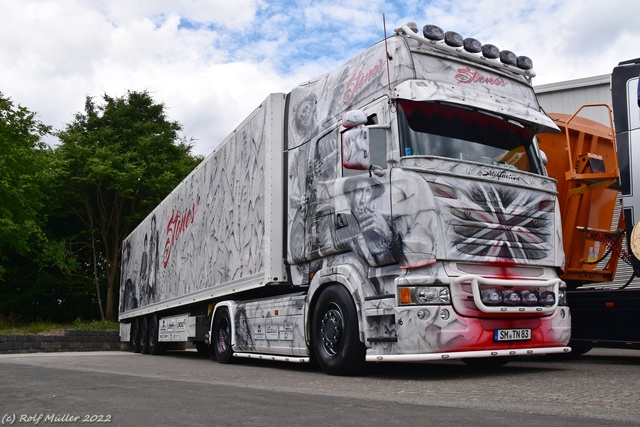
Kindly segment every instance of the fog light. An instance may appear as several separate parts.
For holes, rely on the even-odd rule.
[[[486,305],[499,305],[502,301],[502,296],[496,289],[491,288],[485,289],[481,291],[481,298],[482,302]]]
[[[524,305],[531,306],[537,305],[539,302],[539,296],[537,292],[535,291],[524,290],[521,294],[522,298],[522,302]]]
[[[440,319],[444,320],[445,321],[449,319],[450,318],[450,314],[449,310],[445,309],[442,309],[439,314]]]
[[[522,300],[521,295],[516,291],[510,290],[506,290],[502,292],[502,297],[505,304],[510,305],[518,305],[520,304]]]
[[[555,296],[553,292],[549,291],[544,291],[540,293],[540,304],[547,306],[552,306],[555,302]]]
[[[431,316],[428,310],[419,310],[417,313],[417,315],[418,319],[423,320]]]

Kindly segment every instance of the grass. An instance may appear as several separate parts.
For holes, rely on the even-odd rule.
[[[8,335],[9,334],[61,334],[65,330],[115,330],[119,329],[119,323],[112,321],[100,321],[96,320],[86,321],[78,318],[71,323],[63,324],[44,321],[40,321],[23,324],[10,324],[2,319],[0,319],[0,334]]]

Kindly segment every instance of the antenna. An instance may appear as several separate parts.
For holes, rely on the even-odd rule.
[[[389,55],[387,41],[386,22],[385,15],[383,12],[382,18],[383,16],[383,20],[384,40],[385,46],[386,62],[387,68],[388,86],[389,92],[391,92],[390,77]]]

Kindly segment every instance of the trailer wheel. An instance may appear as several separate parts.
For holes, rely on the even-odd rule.
[[[366,348],[359,338],[357,312],[351,296],[345,288],[340,285],[331,285],[321,292],[313,314],[311,337],[315,358],[322,370],[331,375],[349,375],[356,374],[364,368]]]
[[[158,341],[158,320],[155,315],[150,317],[148,321],[148,336],[147,343],[149,354],[153,355],[157,355],[162,354],[164,349],[164,345]]]
[[[141,353],[145,354],[149,354],[149,347],[148,326],[148,322],[146,317],[141,317],[139,320],[139,335],[140,349]]]
[[[234,361],[233,352],[231,344],[231,329],[232,325],[228,308],[226,307],[221,307],[216,313],[213,324],[212,337],[212,343],[215,355],[217,359],[220,363],[231,363]]]
[[[131,349],[133,353],[141,353],[140,342],[140,338],[139,319],[132,319],[130,330],[130,341],[129,339]]]

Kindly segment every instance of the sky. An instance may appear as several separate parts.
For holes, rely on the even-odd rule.
[[[84,112],[84,100],[89,95],[99,103],[103,94],[120,98],[130,91],[147,91],[157,103],[165,104],[168,119],[182,124],[182,135],[194,143],[194,154],[207,155],[272,92],[288,92],[297,85],[334,69],[359,52],[384,38],[385,33],[392,36],[393,29],[413,20],[420,27],[432,24],[532,58],[536,74],[533,86],[607,74],[621,61],[640,57],[640,14],[635,0],[421,0],[114,0],[0,0],[0,92],[14,102],[36,113],[40,121],[60,131],[73,120],[75,114]],[[57,140],[50,138],[46,141],[55,146]]]

